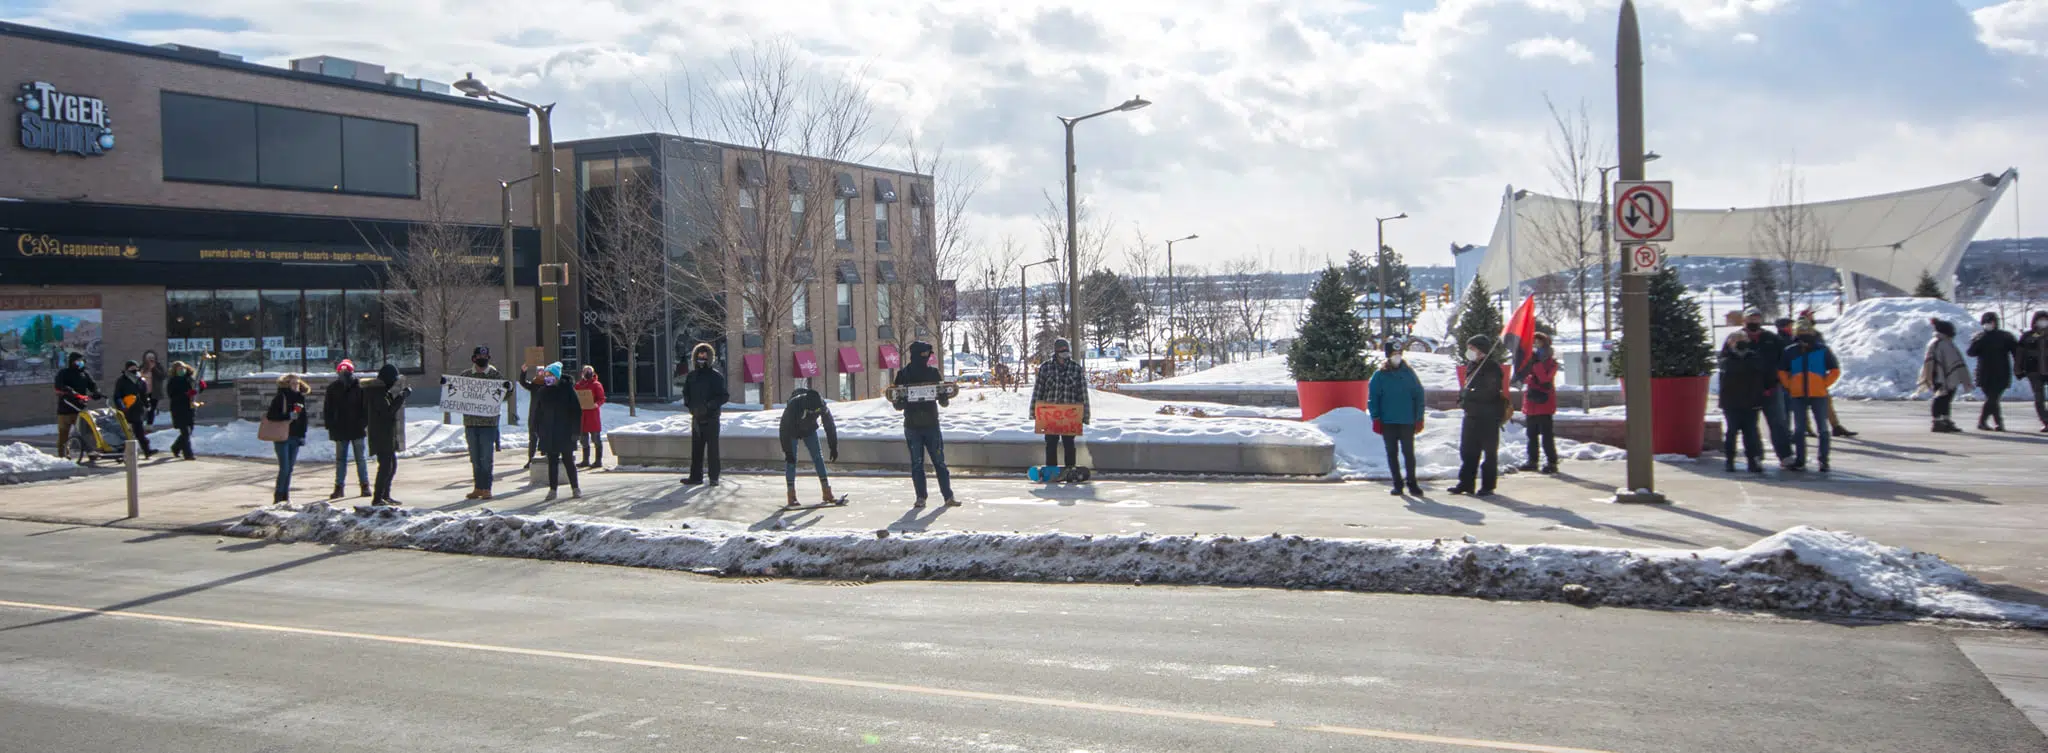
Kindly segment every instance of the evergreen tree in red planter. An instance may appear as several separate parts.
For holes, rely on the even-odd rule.
[[[1365,385],[1377,368],[1367,355],[1371,347],[1364,325],[1352,308],[1356,294],[1345,281],[1343,271],[1333,265],[1324,271],[1311,292],[1311,304],[1287,357],[1290,374],[1297,380],[1303,419],[1311,419],[1337,407],[1354,407],[1364,410],[1366,396]]]
[[[1680,283],[1675,268],[1667,267],[1650,277],[1647,294],[1652,336],[1649,343],[1651,404],[1654,418],[1653,453],[1698,456],[1702,451],[1706,411],[1715,351],[1700,315],[1700,305]],[[1630,351],[1630,342],[1625,338],[1617,344],[1609,366],[1611,375],[1624,379],[1624,391],[1638,388],[1625,381],[1624,360]]]

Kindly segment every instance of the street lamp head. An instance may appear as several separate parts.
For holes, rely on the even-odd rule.
[[[1403,212],[1396,215],[1393,219],[1405,219],[1409,216],[1404,212]]]
[[[1653,150],[1644,155],[1643,160],[1646,162],[1655,161],[1660,159],[1661,155]]]
[[[452,86],[469,97],[476,98],[488,97],[492,93],[489,87],[474,77],[472,73],[466,72],[464,78],[456,82]]]
[[[1117,107],[1117,110],[1124,112],[1129,112],[1144,108],[1153,103],[1139,96],[1135,96]]]

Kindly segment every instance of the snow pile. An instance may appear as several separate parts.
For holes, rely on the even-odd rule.
[[[438,407],[413,406],[406,409],[406,446],[397,454],[402,458],[448,453],[465,453],[467,446],[460,414],[450,416],[452,423],[443,424]],[[193,453],[202,456],[275,459],[273,443],[257,439],[258,423],[238,420],[224,425],[194,427],[192,434]],[[335,456],[335,448],[322,427],[310,426],[298,456],[301,461],[332,462]],[[628,406],[608,403],[600,408],[605,426],[613,426],[646,420],[652,411],[643,405],[640,417],[628,417]],[[500,425],[500,449],[505,450],[525,449],[528,441],[524,410],[522,406],[522,425],[516,426]],[[150,441],[158,448],[167,448],[177,437],[176,430],[159,430],[150,434]]]
[[[452,513],[389,508],[352,513],[317,502],[302,506],[284,504],[246,514],[229,533],[282,541],[407,548],[453,553],[520,557],[693,571],[705,574],[842,579],[977,580],[1299,587],[1572,602],[1587,605],[1794,611],[1869,617],[1941,617],[2048,626],[2048,609],[1988,599],[1974,579],[1935,556],[1882,546],[1848,534],[1797,526],[1739,550],[1641,550],[1547,545],[1515,546],[1462,541],[1328,539],[1274,534],[1270,537],[1113,535],[1042,533],[751,532],[644,528],[601,522],[475,512]]]
[[[1138,385],[1125,385],[1125,390],[1140,393],[1152,386],[1195,387],[1225,387],[1250,391],[1294,391],[1296,383],[1288,371],[1285,354],[1217,366],[1201,371]],[[1417,372],[1426,389],[1457,389],[1455,362],[1450,356],[1413,351],[1406,354],[1406,359]]]
[[[14,442],[0,447],[0,483],[18,483],[24,481],[61,477],[80,468],[75,462],[47,454],[26,443]]]
[[[1941,318],[1956,324],[1963,340],[1957,344],[1963,348],[1976,318],[1960,305],[1936,298],[1869,298],[1850,307],[1823,333],[1825,342],[1834,350],[1842,368],[1842,376],[1830,393],[1844,398],[1907,399],[1915,393],[1927,342],[1934,336],[1929,318]]]

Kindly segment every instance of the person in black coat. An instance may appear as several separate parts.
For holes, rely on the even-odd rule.
[[[166,389],[173,426],[178,432],[178,437],[170,449],[174,457],[181,457],[187,460],[196,459],[191,446],[191,432],[195,425],[195,400],[197,395],[207,389],[207,383],[198,378],[190,365],[182,361],[171,363]]]
[[[335,446],[336,475],[334,488],[330,498],[343,497],[351,448],[354,453],[361,497],[371,496],[366,436],[369,419],[360,381],[355,375],[355,367],[351,360],[345,359],[336,365],[337,378],[326,387],[322,419],[330,440]]]
[[[2006,431],[2000,402],[2002,394],[2012,386],[2016,356],[2019,350],[2019,341],[2013,334],[2001,328],[1998,313],[1986,311],[1980,318],[1982,331],[1974,335],[1967,348],[1966,355],[1977,359],[1976,384],[1985,394],[1978,424],[1978,430]]]
[[[575,394],[573,382],[562,377],[562,365],[558,362],[539,370],[535,379],[527,379],[523,368],[520,384],[534,395],[535,412],[529,422],[529,440],[547,460],[549,467],[549,491],[544,500],[556,500],[561,468],[565,466],[573,497],[580,497],[580,486],[575,465],[575,457],[581,432],[581,406]]]
[[[1509,403],[1505,367],[1492,359],[1494,339],[1486,335],[1476,335],[1467,342],[1467,382],[1461,392],[1460,403],[1464,411],[1460,440],[1461,460],[1458,483],[1446,491],[1452,494],[1472,494],[1488,496],[1494,493],[1497,480],[1500,433],[1508,419]]]
[[[2029,383],[2033,396],[2035,410],[2042,425],[2041,432],[2048,432],[2048,311],[2036,311],[2032,314],[2031,326],[2020,338],[2015,355],[2017,375]]]
[[[796,491],[796,469],[795,446],[800,442],[806,445],[820,482],[824,503],[832,503],[836,501],[829,485],[825,456],[821,454],[817,434],[821,421],[825,433],[831,461],[836,462],[838,458],[835,424],[831,413],[822,396],[814,390],[797,388],[787,402],[779,424],[779,439],[785,458],[788,507],[798,506]]]
[[[948,405],[948,398],[942,394],[933,401],[893,401],[892,406],[903,413],[904,433],[909,452],[916,507],[925,507],[927,499],[925,464],[926,455],[930,456],[945,506],[959,505],[950,486],[950,473],[945,461],[943,439],[937,408]],[[898,387],[915,386],[938,386],[942,381],[942,374],[930,362],[935,350],[930,343],[919,341],[911,344],[908,349],[909,363],[894,374],[892,383]]]
[[[1734,472],[1738,436],[1744,445],[1747,470],[1752,473],[1762,473],[1761,461],[1763,456],[1758,421],[1769,399],[1768,393],[1777,382],[1775,360],[1767,360],[1757,341],[1751,339],[1751,333],[1735,332],[1727,338],[1719,354],[1719,399],[1724,415],[1724,470]]]
[[[266,421],[289,421],[288,436],[283,440],[273,441],[278,463],[273,502],[288,502],[290,484],[299,449],[303,446],[308,424],[308,416],[305,410],[306,398],[310,388],[297,374],[283,374],[276,382],[277,390],[265,414]]]
[[[398,451],[406,446],[405,423],[405,405],[411,391],[410,387],[403,384],[397,366],[387,363],[379,368],[376,379],[362,383],[361,392],[367,421],[365,434],[369,451],[377,459],[377,472],[372,494],[372,506],[394,506],[401,503],[391,497],[391,488],[395,479]]]
[[[684,405],[691,415],[691,461],[689,474],[681,482],[687,486],[703,483],[707,464],[710,484],[717,485],[720,472],[719,438],[722,418],[722,407],[730,398],[726,377],[715,368],[715,351],[709,343],[700,343],[692,348],[692,366],[684,380],[683,391]]]
[[[86,410],[89,400],[103,399],[95,382],[85,368],[85,356],[81,353],[71,353],[66,361],[68,365],[57,373],[54,383],[54,390],[57,400],[58,451],[60,457],[69,457],[71,431],[81,412]]]
[[[150,411],[150,385],[141,372],[139,362],[130,360],[125,362],[123,374],[117,379],[114,398],[115,403],[129,426],[132,436],[139,444],[143,457],[148,458],[155,454],[148,438],[147,418]]]

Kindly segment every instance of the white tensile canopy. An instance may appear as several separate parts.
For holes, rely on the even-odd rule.
[[[1812,249],[1811,263],[1836,268],[1844,281],[1845,304],[1856,301],[1852,272],[1880,281],[1902,290],[1911,290],[1925,270],[1951,295],[1959,259],[2005,191],[2018,179],[2017,171],[2009,169],[1999,176],[1990,174],[1941,185],[1867,197],[1775,207],[1714,209],[1678,209],[1673,218],[1674,240],[1660,244],[1666,255],[1775,259],[1790,241]],[[1558,231],[1582,215],[1591,229],[1596,206],[1509,187],[1477,274],[1496,290],[1510,289],[1513,284],[1573,268],[1570,253],[1562,253],[1576,233]],[[1597,230],[1590,233],[1594,247],[1598,244]],[[1682,184],[1673,192],[1683,198]]]

